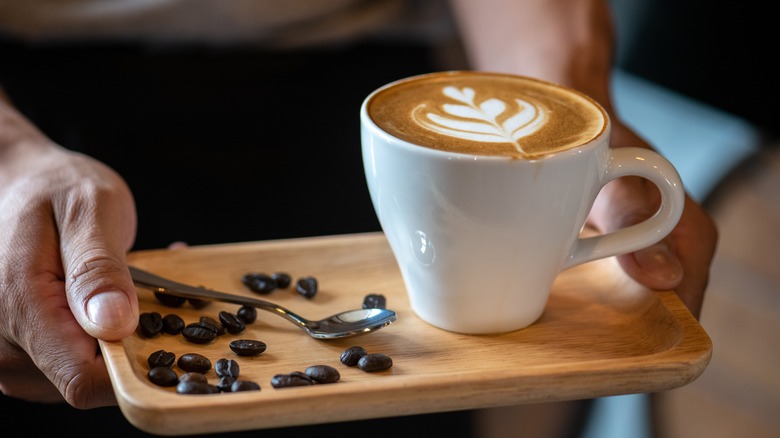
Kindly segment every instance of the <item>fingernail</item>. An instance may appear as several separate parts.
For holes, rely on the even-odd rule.
[[[652,246],[636,252],[635,258],[639,266],[649,275],[659,280],[666,282],[673,282],[677,281],[682,277],[683,273],[682,265],[678,258],[665,243],[659,243]]]
[[[107,291],[95,295],[87,302],[87,316],[92,323],[106,329],[119,329],[127,326],[132,316],[132,308],[127,297],[124,293],[117,291]]]

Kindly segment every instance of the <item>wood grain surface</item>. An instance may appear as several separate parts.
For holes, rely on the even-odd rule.
[[[417,318],[410,308],[400,273],[382,233],[361,234],[193,247],[184,249],[139,251],[129,254],[130,264],[177,281],[233,293],[256,296],[240,282],[246,272],[288,272],[294,279],[312,275],[319,280],[319,292],[310,300],[289,289],[281,289],[260,297],[280,304],[307,318],[319,319],[344,310],[360,308],[366,294],[379,292],[387,297],[387,307],[398,313],[398,321],[374,333],[340,340],[316,340],[277,315],[258,310],[258,320],[238,335],[223,335],[207,345],[190,344],[183,336],[163,334],[150,340],[136,333],[120,342],[100,342],[121,409],[129,421],[140,429],[163,436],[243,430],[321,423],[657,391],[683,386],[697,378],[708,364],[712,350],[711,339],[672,291],[654,292],[641,288],[622,273],[612,258],[575,267],[559,274],[543,317],[526,329],[499,335],[464,335],[440,330]],[[149,355],[160,348],[180,355],[197,351],[214,362],[221,358],[236,359],[242,378],[260,383],[261,391],[204,395],[178,395],[173,388],[156,387],[147,378]],[[342,377],[338,383],[275,389],[270,384],[273,375],[299,371],[317,363],[337,367]],[[237,304],[212,303],[200,310],[187,304],[176,308],[162,306],[149,290],[138,288],[141,310],[178,314],[191,323],[203,315],[217,317],[219,310],[237,311]],[[391,369],[372,373],[340,364],[341,352],[353,344],[393,357]],[[236,356],[228,347],[230,339],[254,338],[269,345],[263,354],[250,358]],[[213,369],[206,373],[212,383],[219,381]]]

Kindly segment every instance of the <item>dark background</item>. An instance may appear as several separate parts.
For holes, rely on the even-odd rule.
[[[0,36],[0,81],[21,110],[59,144],[91,155],[113,167],[126,179],[136,197],[139,218],[138,237],[134,249],[161,248],[176,240],[197,245],[379,230],[366,188],[360,154],[358,111],[363,98],[380,85],[402,77],[439,69],[426,46],[373,44],[351,45],[331,50],[271,53],[248,49],[219,50],[201,47],[178,50],[120,45],[105,46],[83,43],[62,46],[31,45]],[[751,121],[770,135],[777,135],[778,107],[777,27],[765,1],[724,2],[655,0],[642,3],[641,18],[632,24],[630,50],[622,54],[618,64],[627,71]],[[75,431],[81,436],[149,436],[128,424],[117,407],[80,411],[65,405],[37,405],[0,396],[1,416],[30,434]],[[453,413],[230,434],[237,436],[285,436],[366,434],[376,436],[435,436],[471,437],[469,413]],[[633,2],[614,0],[625,8]]]
[[[777,63],[779,38],[777,17],[771,3],[755,0],[729,1],[681,0],[612,0],[620,24],[626,27],[622,31],[618,63],[625,70],[749,121],[774,139],[780,134],[780,68]]]

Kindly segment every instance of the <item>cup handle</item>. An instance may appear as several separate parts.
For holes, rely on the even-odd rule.
[[[602,189],[608,182],[623,176],[638,176],[648,179],[658,187],[661,193],[661,206],[654,215],[643,221],[625,228],[601,235],[577,239],[562,269],[566,269],[593,260],[629,253],[650,246],[666,237],[678,223],[684,209],[685,195],[679,174],[670,162],[654,151],[642,148],[629,147],[611,149],[611,154],[601,186]]]

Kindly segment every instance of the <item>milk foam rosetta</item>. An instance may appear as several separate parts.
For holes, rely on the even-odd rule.
[[[556,85],[518,76],[472,72],[449,72],[425,75],[400,81],[378,92],[368,103],[368,112],[373,121],[386,132],[417,145],[454,152],[487,155],[534,157],[576,147],[593,139],[606,128],[606,116],[602,109],[589,98],[577,92]]]

